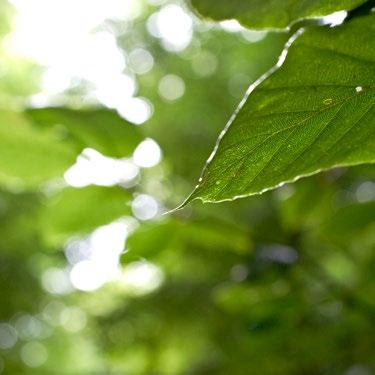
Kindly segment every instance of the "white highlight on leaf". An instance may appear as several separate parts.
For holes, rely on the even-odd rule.
[[[255,31],[246,29],[241,32],[242,37],[248,42],[253,43],[255,43],[263,39],[264,39],[267,34],[266,32],[260,31]]]
[[[228,32],[234,33],[246,30],[237,20],[233,19],[229,20],[225,20],[220,22],[219,24],[221,28]]]
[[[326,16],[322,18],[322,22],[323,24],[327,24],[333,27],[337,26],[343,23],[346,18],[348,14],[348,12],[343,10],[342,11],[338,11]]]

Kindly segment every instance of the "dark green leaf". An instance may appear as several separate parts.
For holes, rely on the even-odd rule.
[[[105,109],[77,110],[57,107],[53,108],[31,109],[26,112],[36,124],[41,126],[48,127],[60,125],[65,132],[64,136],[76,145],[79,153],[84,147],[90,147],[95,149],[105,155],[115,157],[122,157],[131,155],[137,145],[141,142],[143,138],[137,126],[131,124],[121,118],[116,112]]]
[[[166,250],[174,249],[175,250],[188,244],[200,249],[205,248],[216,251],[221,250],[228,250],[235,253],[244,254],[248,253],[251,249],[252,245],[248,231],[240,227],[224,221],[213,218],[208,218],[204,220],[198,220],[191,222],[185,222],[173,218],[165,220],[147,225],[143,225],[131,235],[127,241],[127,249],[130,251],[124,255],[125,260],[137,258],[143,256],[148,257]]]
[[[215,202],[258,194],[287,182],[337,166],[345,166],[375,162],[374,104],[375,98],[375,15],[357,18],[338,28],[312,28],[308,30],[293,43],[289,50],[285,63],[273,75],[254,86],[254,90],[233,118],[229,126],[220,138],[214,156],[210,159],[196,188],[185,203],[197,198],[205,202]]]
[[[352,204],[341,208],[328,220],[324,224],[322,230],[326,236],[335,236],[342,239],[347,242],[347,238],[353,238],[356,232],[364,231],[370,227],[375,225],[375,204],[374,200],[369,202]]]

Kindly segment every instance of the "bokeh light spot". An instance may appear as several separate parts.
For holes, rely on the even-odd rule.
[[[48,353],[46,348],[45,345],[35,341],[36,342],[30,342],[24,345],[21,349],[20,355],[22,360],[27,366],[32,367],[38,367],[44,364],[46,361],[48,357]]]
[[[101,186],[112,186],[118,184],[129,184],[137,178],[140,169],[131,160],[126,158],[118,159],[107,157],[95,150],[87,147],[78,157],[76,163],[65,172],[64,177],[65,181],[71,186],[76,187],[84,187],[93,184]]]
[[[69,275],[67,271],[63,269],[60,269],[55,267],[51,267],[44,272],[42,278],[42,285],[45,290],[52,294],[58,294],[62,295],[70,293],[72,290],[72,286],[69,279]]]
[[[133,50],[132,50],[129,55],[129,63],[130,67],[133,71],[135,73],[140,75],[149,72],[152,68],[154,64],[154,59],[150,52],[145,49],[141,48],[137,48]]]
[[[150,16],[147,24],[148,30],[153,36],[161,39],[163,48],[171,52],[178,52],[183,50],[190,44],[193,34],[193,24],[191,16],[181,7],[176,4],[170,4],[165,6],[158,12]]]
[[[148,168],[156,166],[160,161],[162,156],[160,146],[152,139],[148,138],[140,143],[135,150],[133,154],[133,160],[136,165],[143,168]]]
[[[211,75],[215,73],[218,67],[218,60],[216,56],[212,53],[208,51],[201,51],[195,55],[192,61],[192,68],[194,72],[194,73],[200,77],[206,77]]]
[[[149,220],[154,218],[158,214],[159,208],[158,202],[152,196],[145,194],[140,194],[133,200],[132,205],[132,209],[134,216],[140,220]]]
[[[6,323],[0,323],[0,349],[9,349],[13,347],[16,344],[17,340],[17,333],[16,331],[10,324]]]
[[[138,294],[142,294],[150,292],[155,289],[159,287],[163,280],[163,274],[161,270],[155,265],[149,262],[143,261],[133,262],[126,266],[123,272],[121,279],[123,285],[130,291]]]
[[[176,75],[172,74],[168,74],[163,77],[160,81],[158,87],[158,92],[162,98],[168,101],[174,101],[180,98],[184,95],[185,91],[185,84],[182,78]]]
[[[153,109],[152,105],[148,99],[140,97],[134,97],[136,98],[131,98],[127,100],[124,100],[122,104],[117,109],[119,114],[125,119],[137,125],[143,124],[145,122],[151,117],[153,113]]]

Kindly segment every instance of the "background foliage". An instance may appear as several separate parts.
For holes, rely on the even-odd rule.
[[[22,16],[22,1],[0,2],[1,63],[0,75],[0,372],[7,374],[261,374],[323,374],[368,375],[375,371],[374,353],[375,173],[371,165],[335,168],[257,196],[216,205],[203,205],[198,201],[170,215],[161,215],[181,203],[191,190],[221,130],[250,85],[273,66],[294,30],[279,32],[249,31],[233,22],[214,23],[197,18],[186,3],[152,0],[131,2],[123,16],[117,11],[91,24],[90,35],[98,37],[97,54],[84,65],[82,56],[73,55],[80,70],[71,75],[67,85],[59,79],[67,72],[56,64],[16,52],[17,18]],[[300,71],[292,58],[306,60],[309,79],[328,79],[312,68],[324,64],[346,79],[351,77],[337,69],[342,63],[331,56],[300,55],[298,42],[285,66],[266,85],[281,81],[285,70]],[[375,51],[370,33],[354,33],[343,42],[367,40],[367,49],[338,44],[373,59],[366,67],[358,66],[363,86],[373,84]],[[262,21],[267,28],[284,27],[295,19],[359,6],[363,1],[343,1],[341,7],[306,11],[284,22],[273,7]],[[40,27],[47,40],[55,36],[58,49],[48,56],[58,56],[70,34],[66,27],[60,39],[49,30],[48,17],[54,15],[46,1],[33,2],[47,12]],[[84,21],[80,12],[90,18],[100,0],[75,2],[68,11],[71,27]],[[360,17],[335,28],[318,28],[316,20],[302,22],[312,27],[303,38],[322,38],[340,33],[340,27],[350,28],[351,22],[369,22]],[[116,58],[123,62],[117,76],[107,69]],[[191,1],[202,14],[211,1]],[[67,71],[71,62],[69,53],[63,62]],[[103,10],[111,7],[116,1],[103,2]],[[344,116],[348,125],[354,110]],[[136,117],[129,109],[141,107]],[[326,88],[320,88],[319,95],[327,96]],[[372,138],[362,137],[363,146]]]

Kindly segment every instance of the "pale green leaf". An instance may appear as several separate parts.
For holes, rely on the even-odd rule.
[[[65,141],[69,141],[77,147],[78,152],[81,152],[83,148],[90,147],[108,156],[119,157],[130,156],[136,147],[143,139],[143,137],[138,127],[124,120],[114,111],[102,108],[82,110],[78,110],[60,107],[49,107],[51,108],[29,109],[26,113],[35,123],[38,126],[47,128],[54,127],[60,128]]]
[[[283,65],[270,76],[262,79],[254,86],[251,94],[229,123],[205,169],[197,187],[185,203],[198,198],[206,202],[215,202],[258,194],[284,183],[334,167],[375,162],[375,14],[370,16],[356,18],[344,25],[333,29],[328,27],[308,29],[292,44]]]
[[[131,198],[131,193],[124,189],[117,187],[108,187],[91,186],[83,188],[75,188],[67,187],[60,192],[47,199],[44,206],[40,211],[40,223],[43,234],[48,243],[55,244],[61,242],[74,235],[79,235],[86,234],[99,226],[107,224],[123,216],[130,215],[131,213],[129,202]]]
[[[325,16],[337,11],[346,10],[350,10],[366,2],[366,0],[263,0],[191,0],[193,7],[203,16],[215,20],[237,19],[243,25],[253,29],[283,29],[295,22],[300,20]]]
[[[13,188],[35,188],[41,183],[56,177],[61,176],[68,167],[73,164],[77,155],[73,149],[61,143],[57,137],[51,132],[43,132],[33,127],[25,120],[21,114],[7,111],[0,111],[0,184]]]

